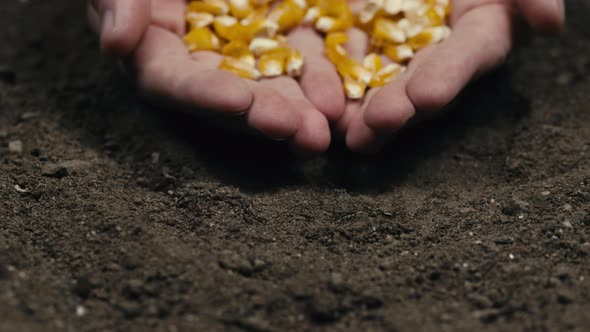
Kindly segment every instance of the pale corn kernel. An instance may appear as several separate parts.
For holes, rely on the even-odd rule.
[[[285,57],[281,54],[271,53],[263,54],[260,58],[258,62],[258,67],[263,77],[274,77],[282,75],[284,71],[285,67]]]
[[[419,50],[423,48],[432,44],[438,43],[445,39],[449,36],[450,32],[449,28],[445,26],[440,26],[426,29],[417,35],[413,37],[408,40],[408,46],[412,47],[415,50]]]
[[[319,17],[317,21],[316,20],[315,28],[320,31],[323,32],[332,32],[337,23],[337,19],[330,17]]]
[[[307,11],[302,21],[303,24],[308,25],[313,25],[319,17],[320,13],[320,11],[319,7],[312,7],[307,10]]]
[[[224,57],[218,69],[229,71],[243,78],[251,79],[256,80],[261,77],[261,73],[252,65],[239,59],[231,57]]]
[[[306,0],[293,0],[294,3],[298,6],[303,9],[307,9],[308,5]]]
[[[379,55],[375,53],[372,53],[368,55],[363,59],[363,66],[372,73],[375,73],[379,71],[382,67],[382,61]]]
[[[208,13],[204,13],[188,12],[186,15],[186,21],[189,23],[190,29],[197,29],[207,27],[213,23],[214,21],[214,17],[213,15]]]
[[[384,0],[369,0],[369,1],[361,11],[358,16],[359,20],[362,24],[366,24],[373,20],[377,14],[384,6]]]
[[[382,40],[395,43],[404,43],[406,40],[406,36],[403,30],[397,25],[395,21],[389,19],[383,18],[379,18],[375,23],[373,34],[373,38],[376,40]]]
[[[396,79],[399,75],[405,71],[405,67],[398,64],[393,63],[387,65],[382,68],[373,76],[371,81],[368,85],[372,88],[379,87],[386,85]]]
[[[199,51],[210,50],[218,50],[220,46],[220,42],[216,35],[208,28],[205,27],[191,30],[184,38],[185,43],[190,52]]]
[[[195,12],[199,13],[203,12],[208,13],[214,15],[226,15],[229,11],[229,6],[222,0],[208,0],[204,1],[197,1],[189,3],[188,8],[188,12]]]
[[[343,83],[345,91],[347,97],[351,99],[360,99],[364,96],[367,85],[363,83],[355,80],[351,77],[347,75],[343,75]]]
[[[304,61],[303,55],[298,51],[293,49],[288,56],[286,62],[286,67],[287,74],[291,77],[297,77],[301,76],[301,73]]]
[[[249,0],[229,0],[229,6],[230,12],[232,16],[240,20],[245,18],[252,14],[254,10]]]
[[[252,40],[249,45],[249,50],[256,56],[275,50],[281,46],[281,43],[278,41],[273,39],[261,37],[257,37]]]
[[[410,60],[414,55],[414,51],[411,46],[405,45],[386,45],[383,49],[383,54],[385,55],[393,61],[397,63],[404,63]]]
[[[411,22],[408,19],[404,18],[397,22],[398,27],[403,31],[406,37],[407,38],[411,38],[417,35],[424,30],[424,26],[423,26],[419,24],[415,24]]]
[[[403,6],[403,0],[384,0],[384,4],[383,8],[385,12],[389,15],[396,15],[402,12]]]

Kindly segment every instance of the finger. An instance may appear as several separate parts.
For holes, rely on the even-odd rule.
[[[517,0],[520,9],[530,25],[536,30],[543,32],[559,32],[563,30],[565,22],[565,9],[564,0]]]
[[[138,48],[131,58],[131,66],[137,77],[137,81],[141,92],[148,98],[160,103],[169,104],[192,113],[202,113],[212,109],[218,114],[232,115],[245,113],[253,102],[253,94],[246,81],[231,73],[216,69],[221,57],[216,53],[197,52],[192,59],[178,36],[167,30],[152,25],[147,31]]]
[[[170,0],[164,1],[158,0],[152,2],[152,16],[151,23],[173,32],[178,35],[184,35],[186,28],[185,21],[186,1],[182,0]]]
[[[439,110],[451,102],[466,85],[475,77],[486,72],[503,63],[511,47],[512,41],[512,23],[510,7],[496,4],[482,7],[468,12],[456,22],[451,37],[436,48],[415,71],[407,83],[406,92],[410,100],[417,110],[431,112]]]
[[[300,126],[300,117],[297,109],[293,107],[287,97],[276,91],[283,88],[284,84],[280,81],[268,80],[268,82],[264,82],[247,81],[253,92],[254,100],[249,110],[246,115],[246,119],[248,127],[255,129],[264,135],[271,138],[281,140],[293,137]]]
[[[90,0],[89,4],[89,9],[91,20],[95,30],[99,32],[101,41],[101,48],[104,53],[114,55],[125,56],[131,53],[135,48],[142,37],[150,22],[151,16],[151,0]]]
[[[299,84],[293,79],[286,77],[280,77],[272,79],[264,80],[259,83],[261,86],[271,88],[286,99],[289,103],[290,108],[284,108],[293,116],[297,116],[298,124],[297,129],[290,141],[293,148],[298,154],[305,157],[309,157],[321,154],[327,150],[330,144],[330,131],[328,122],[325,116],[307,100]],[[276,112],[279,106],[273,105],[273,112]]]
[[[311,28],[296,28],[289,36],[289,44],[293,47],[297,49],[303,54],[305,61],[300,79],[300,84],[304,94],[311,103],[331,122],[338,120],[344,111],[345,99],[344,93],[341,88],[341,81],[333,64],[324,56],[324,47],[322,38]]]

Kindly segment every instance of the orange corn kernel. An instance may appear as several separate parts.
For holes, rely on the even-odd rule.
[[[387,65],[382,68],[373,76],[369,85],[371,88],[380,87],[385,85],[391,82],[397,78],[404,70],[405,72],[405,67],[393,63]]]
[[[365,93],[367,86],[366,84],[361,82],[357,81],[348,75],[343,75],[343,84],[345,92],[348,98],[353,99],[359,99],[363,97]]]
[[[393,61],[397,63],[404,63],[410,60],[414,56],[414,52],[411,46],[405,45],[385,45],[383,49],[383,54],[385,55]]]
[[[364,58],[363,63],[364,68],[371,72],[373,74],[378,72],[382,67],[382,61],[379,55],[375,53],[371,53]]]
[[[190,52],[196,51],[211,50],[218,50],[220,46],[220,42],[216,35],[208,28],[204,27],[206,28],[193,29],[184,37],[184,41],[188,48]]]
[[[248,63],[236,58],[230,57],[224,57],[219,67],[219,69],[225,70],[233,73],[243,78],[251,79],[255,80],[259,79],[261,75],[259,71],[252,65],[248,64]]]
[[[186,20],[189,25],[190,29],[197,29],[207,27],[212,24],[214,20],[214,16],[213,15],[208,13],[204,13],[188,12],[186,15]]]
[[[439,42],[445,39],[449,36],[450,32],[449,28],[445,26],[440,26],[426,29],[417,35],[413,37],[408,40],[408,46],[415,50],[419,50],[425,47]]]
[[[216,16],[221,15],[226,15],[229,11],[229,7],[225,1],[221,0],[206,0],[202,1],[194,1],[188,4],[188,11],[191,12],[201,13],[203,12],[211,14]]]

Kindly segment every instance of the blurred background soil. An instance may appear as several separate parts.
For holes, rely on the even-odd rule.
[[[354,156],[337,144],[326,156],[309,162],[296,161],[283,145],[221,132],[203,122],[141,104],[133,88],[111,62],[100,58],[97,43],[85,23],[84,0],[3,0],[0,7],[0,331],[361,331],[474,331],[586,331],[590,330],[590,7],[586,0],[568,0],[570,20],[564,38],[537,39],[515,52],[508,65],[470,86],[447,117],[405,133],[374,158]]]

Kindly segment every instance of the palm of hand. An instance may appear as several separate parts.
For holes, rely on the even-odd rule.
[[[218,54],[207,52],[188,53],[183,43],[185,0],[135,0],[135,5],[144,4],[139,9],[151,6],[145,33],[132,55],[131,61],[140,88],[146,96],[172,103],[191,112],[200,113],[206,112],[222,116],[239,115],[243,117],[246,126],[271,138],[289,140],[295,150],[304,154],[322,153],[330,144],[330,121],[345,136],[347,146],[353,151],[369,151],[377,149],[388,136],[400,129],[418,112],[425,113],[436,111],[448,104],[472,78],[502,63],[512,46],[513,0],[453,0],[452,35],[447,41],[420,51],[401,78],[382,88],[372,89],[362,101],[346,101],[335,67],[325,58],[322,38],[310,28],[298,28],[288,35],[289,43],[304,54],[306,61],[300,81],[285,76],[256,82],[242,79],[216,68],[222,59]],[[533,26],[559,28],[563,20],[563,6],[552,21],[550,8],[544,15],[541,0],[519,0],[525,15],[530,11],[536,11],[529,21]],[[361,58],[366,54],[368,37],[359,30],[352,29],[347,49],[353,57]],[[102,35],[104,46],[110,32],[105,30],[105,14],[100,21],[97,13],[105,2],[117,0],[91,0],[89,13],[91,23]],[[124,24],[135,20],[131,17],[125,18],[120,10],[113,19],[115,28],[111,32],[131,29]],[[130,44],[135,43],[114,38],[115,42]]]

